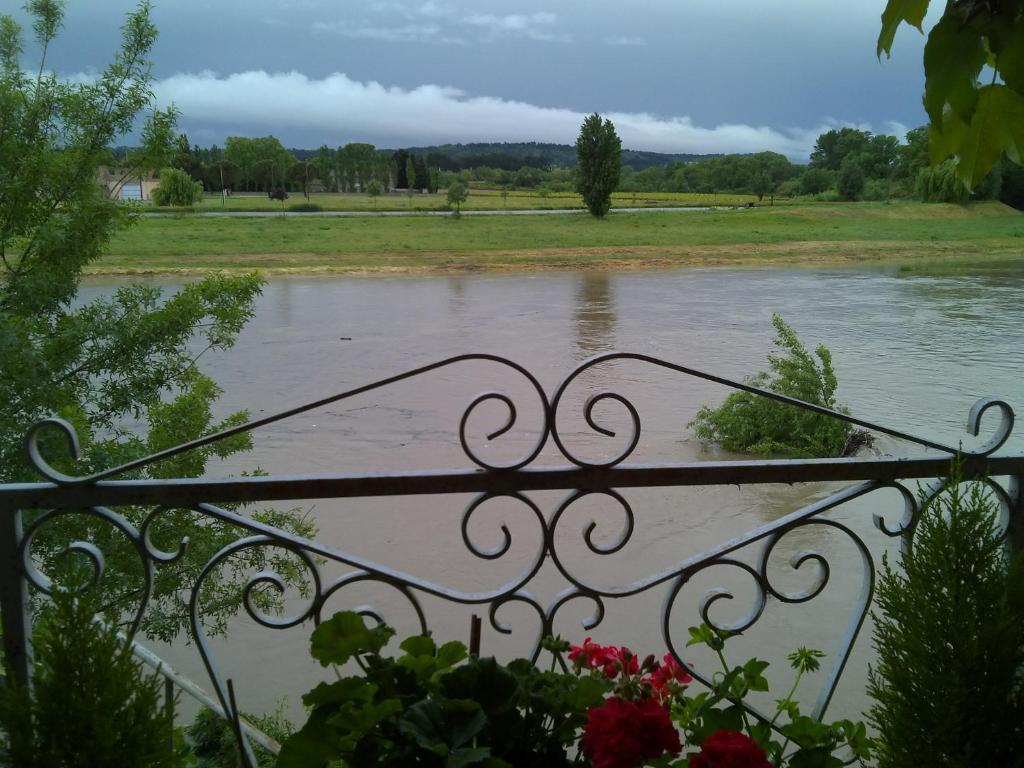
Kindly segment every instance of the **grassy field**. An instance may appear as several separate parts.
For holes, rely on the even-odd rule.
[[[164,217],[145,219],[113,240],[110,253],[91,267],[96,273],[196,272],[227,269],[318,272],[361,272],[662,267],[701,264],[886,262],[901,265],[925,264],[1024,265],[1024,215],[995,202],[970,206],[860,203],[710,211],[613,213],[601,221],[584,214],[469,217],[355,217],[335,218],[275,217],[255,219]]]
[[[446,193],[409,195],[394,193],[379,196],[376,200],[364,194],[312,194],[308,202],[301,194],[295,193],[285,202],[285,207],[313,203],[328,211],[438,211],[447,209]],[[584,207],[581,197],[574,193],[544,193],[525,191],[511,191],[504,199],[498,189],[472,189],[466,203],[461,207],[465,210],[533,210],[580,209]],[[692,207],[744,205],[757,200],[756,196],[731,194],[664,193],[615,193],[613,197],[613,207]],[[262,194],[241,194],[222,199],[220,195],[208,194],[201,203],[190,209],[146,207],[146,211],[173,213],[187,211],[280,211],[283,205]]]

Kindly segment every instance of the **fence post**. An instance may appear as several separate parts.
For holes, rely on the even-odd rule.
[[[17,685],[26,686],[30,683],[31,650],[30,637],[30,619],[27,584],[24,575],[19,546],[22,536],[22,523],[21,510],[0,510],[0,622],[2,622],[4,657],[8,673]]]
[[[1007,536],[1012,551],[1024,551],[1024,476],[1018,475],[1012,475],[1009,479],[1007,490],[1010,504],[1009,517],[1009,524]]]

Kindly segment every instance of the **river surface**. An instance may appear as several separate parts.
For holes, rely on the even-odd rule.
[[[743,268],[620,273],[580,273],[409,277],[276,277],[270,280],[235,348],[200,360],[224,390],[219,415],[246,408],[257,418],[453,355],[479,351],[508,357],[531,370],[549,394],[579,362],[605,351],[634,351],[738,380],[762,370],[772,344],[771,314],[778,311],[808,345],[824,344],[832,351],[841,401],[858,417],[948,444],[978,445],[994,428],[993,418],[975,439],[964,428],[969,408],[979,396],[1000,395],[1024,415],[1024,271],[980,276],[903,276],[893,271]],[[541,419],[536,397],[521,377],[491,363],[468,361],[258,429],[252,452],[209,467],[213,477],[260,469],[275,474],[472,468],[458,441],[458,424],[468,404],[483,390],[503,390],[517,403],[519,419],[512,431],[489,443],[484,435],[502,426],[507,412],[487,403],[468,420],[469,443],[490,462],[507,462],[530,452]],[[500,525],[506,523],[514,541],[507,555],[493,561],[479,560],[463,545],[459,525],[469,498],[456,496],[321,502],[305,505],[326,543],[449,588],[474,591],[496,588],[529,566],[539,547],[538,523],[523,504],[508,500],[491,502],[472,517],[469,534],[482,550],[502,544]],[[594,542],[608,546],[619,536],[625,516],[608,497],[589,497],[568,508],[555,543],[577,576],[605,586],[625,585],[826,495],[822,486],[647,489],[623,492],[636,514],[636,531],[615,555],[596,556],[584,547],[581,531],[594,520]],[[698,443],[686,426],[702,404],[717,404],[727,389],[638,362],[615,362],[592,370],[571,388],[559,413],[560,430],[575,452],[592,459],[616,455],[630,429],[624,411],[615,401],[600,404],[594,417],[618,437],[596,435],[579,416],[588,394],[613,390],[634,402],[644,427],[631,462],[658,463],[733,458]],[[784,537],[771,561],[780,588],[800,591],[815,582],[813,562],[794,572],[787,559],[809,548],[822,552],[832,568],[828,585],[814,601],[793,607],[771,600],[761,621],[730,645],[736,663],[756,654],[773,661],[775,691],[790,681],[783,654],[801,644],[821,648],[833,658],[863,584],[864,570],[851,540],[825,527],[807,527]],[[324,674],[307,656],[308,628],[280,632],[259,628],[245,617],[214,647],[221,670],[236,680],[243,709],[260,713],[282,700],[292,717],[301,716],[296,697]],[[594,607],[582,599],[560,611],[557,631],[576,642],[588,635],[645,652],[662,652],[660,609],[664,587],[626,600],[608,600],[605,621],[589,632],[579,625]],[[716,567],[704,572],[677,602],[670,623],[680,649],[688,626],[699,623],[699,602],[709,587],[731,587],[736,599],[717,603],[712,614],[724,622],[744,615],[754,601],[750,580],[735,568]],[[883,491],[830,513],[857,533],[876,555],[896,548],[871,525],[874,512],[894,522],[900,513],[896,492]],[[508,657],[528,651],[537,621],[526,608],[506,606],[498,617],[514,627],[509,637],[495,632],[484,617],[483,651]],[[856,715],[865,705],[863,686],[871,646],[868,620],[831,708],[835,716]],[[386,589],[351,587],[331,599],[338,609],[373,602],[404,635],[415,631],[412,610]],[[466,640],[471,611],[427,600],[423,603],[437,635]],[[566,585],[547,563],[529,588],[545,603]],[[204,681],[201,665],[191,648],[160,649],[193,678]],[[872,450],[887,454],[916,454],[922,450],[882,436]],[[532,494],[545,516],[555,511],[564,493]],[[121,283],[109,280],[87,284],[82,298],[108,293]],[[532,466],[567,463],[550,443]],[[805,704],[813,703],[823,672],[800,689]],[[1024,452],[1024,430],[1019,428],[1003,451]],[[703,666],[712,661],[690,648],[684,656]],[[755,551],[739,553],[749,563]]]

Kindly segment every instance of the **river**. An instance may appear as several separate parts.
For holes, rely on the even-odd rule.
[[[370,277],[275,277],[269,281],[234,349],[201,358],[201,365],[224,389],[219,415],[247,408],[255,418],[466,351],[500,354],[528,367],[549,393],[576,364],[596,354],[613,350],[639,352],[739,380],[762,369],[772,343],[771,313],[779,312],[807,344],[830,347],[839,381],[839,400],[861,418],[953,445],[979,443],[994,427],[986,420],[981,439],[963,431],[969,408],[981,395],[1000,395],[1024,415],[1024,270],[972,276],[906,275],[886,269],[741,269],[656,272]],[[465,363],[304,414],[255,432],[253,452],[210,467],[211,476],[261,468],[274,474],[470,468],[458,442],[458,420],[473,397],[489,388],[507,391],[521,409],[516,429],[489,444],[479,436],[502,425],[505,412],[485,405],[468,423],[473,446],[495,463],[528,453],[540,416],[527,384],[492,364]],[[468,554],[458,531],[467,497],[322,502],[309,506],[324,541],[452,588],[491,589],[520,570],[537,551],[536,522],[515,502],[495,502],[473,518],[470,533],[482,548],[500,543],[499,523],[507,522],[515,544],[506,556],[490,563]],[[622,511],[599,497],[573,507],[561,532],[566,555],[578,573],[606,585],[630,582],[824,495],[822,486],[750,488],[644,489],[626,494],[637,514],[637,529],[621,553],[599,558],[585,550],[578,532],[593,518],[598,542],[613,542],[623,523]],[[822,595],[802,607],[771,603],[765,615],[746,635],[731,642],[735,662],[755,653],[773,660],[775,691],[790,679],[781,661],[785,651],[806,644],[833,653],[862,580],[861,568],[849,540],[804,530],[787,538],[779,553],[779,582],[795,589],[809,580],[785,566],[786,557],[812,546],[829,556],[833,576]],[[686,426],[701,405],[719,403],[726,389],[636,363],[614,363],[594,370],[572,390],[564,413],[579,414],[586,394],[607,389],[630,397],[640,412],[644,430],[631,462],[676,462],[729,457],[699,444]],[[228,639],[214,644],[222,669],[237,680],[243,708],[259,713],[288,696],[287,711],[297,717],[296,696],[323,673],[308,660],[305,628],[275,633],[240,619]],[[593,606],[572,604],[562,611],[557,631],[576,642],[587,635],[647,652],[661,649],[659,610],[664,589],[628,600],[609,602],[606,620],[590,633],[579,626]],[[710,568],[672,614],[677,638],[699,620],[696,608],[705,587],[733,586],[737,598],[715,615],[733,619],[751,604],[750,584]],[[894,548],[870,523],[874,511],[897,519],[896,497],[882,494],[835,511],[877,554]],[[864,707],[863,681],[870,654],[870,621],[861,635],[831,712],[853,716]],[[528,611],[509,606],[500,615],[517,629],[507,638],[485,626],[483,650],[509,656],[527,650],[537,626]],[[569,418],[564,431],[576,451],[592,458],[615,455],[623,443],[588,431],[580,419]],[[414,629],[410,610],[387,594],[354,590],[331,601],[339,608],[374,600],[404,633]],[[439,636],[467,638],[468,612],[425,602]],[[163,650],[190,675],[202,681],[201,665],[189,648]],[[624,411],[607,402],[595,414],[603,425],[628,433]],[[547,599],[565,585],[546,566],[531,589]],[[893,455],[920,452],[883,436],[873,450]],[[82,298],[111,292],[117,280],[88,282]],[[546,515],[555,509],[562,494],[538,493],[533,496]],[[566,463],[550,444],[533,466]],[[1004,450],[1024,451],[1024,430],[1019,429]],[[821,676],[800,690],[810,704]]]

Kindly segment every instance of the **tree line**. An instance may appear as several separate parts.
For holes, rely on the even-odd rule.
[[[970,199],[1000,199],[1016,207],[1024,207],[1024,171],[1005,157],[972,191],[958,181],[952,161],[931,168],[929,161],[929,132],[924,126],[909,131],[902,143],[898,137],[851,128],[831,129],[818,137],[807,164],[794,163],[778,152],[708,156],[637,168],[620,153],[621,163],[615,191],[622,193],[715,193],[789,197],[806,196],[824,200],[865,200],[916,199],[935,202],[963,202]],[[469,151],[469,145],[449,145],[424,149],[380,149],[371,144],[355,142],[332,148],[324,144],[317,150],[289,150],[276,137],[228,137],[223,147],[191,145],[183,134],[171,163],[209,191],[268,192],[278,189],[307,194],[311,191],[385,193],[398,189],[434,192],[447,188],[457,179],[467,184],[565,194],[578,189],[576,163],[539,165],[544,155],[522,152],[528,146],[510,145],[513,149],[503,154],[495,144],[480,145],[480,151]]]

